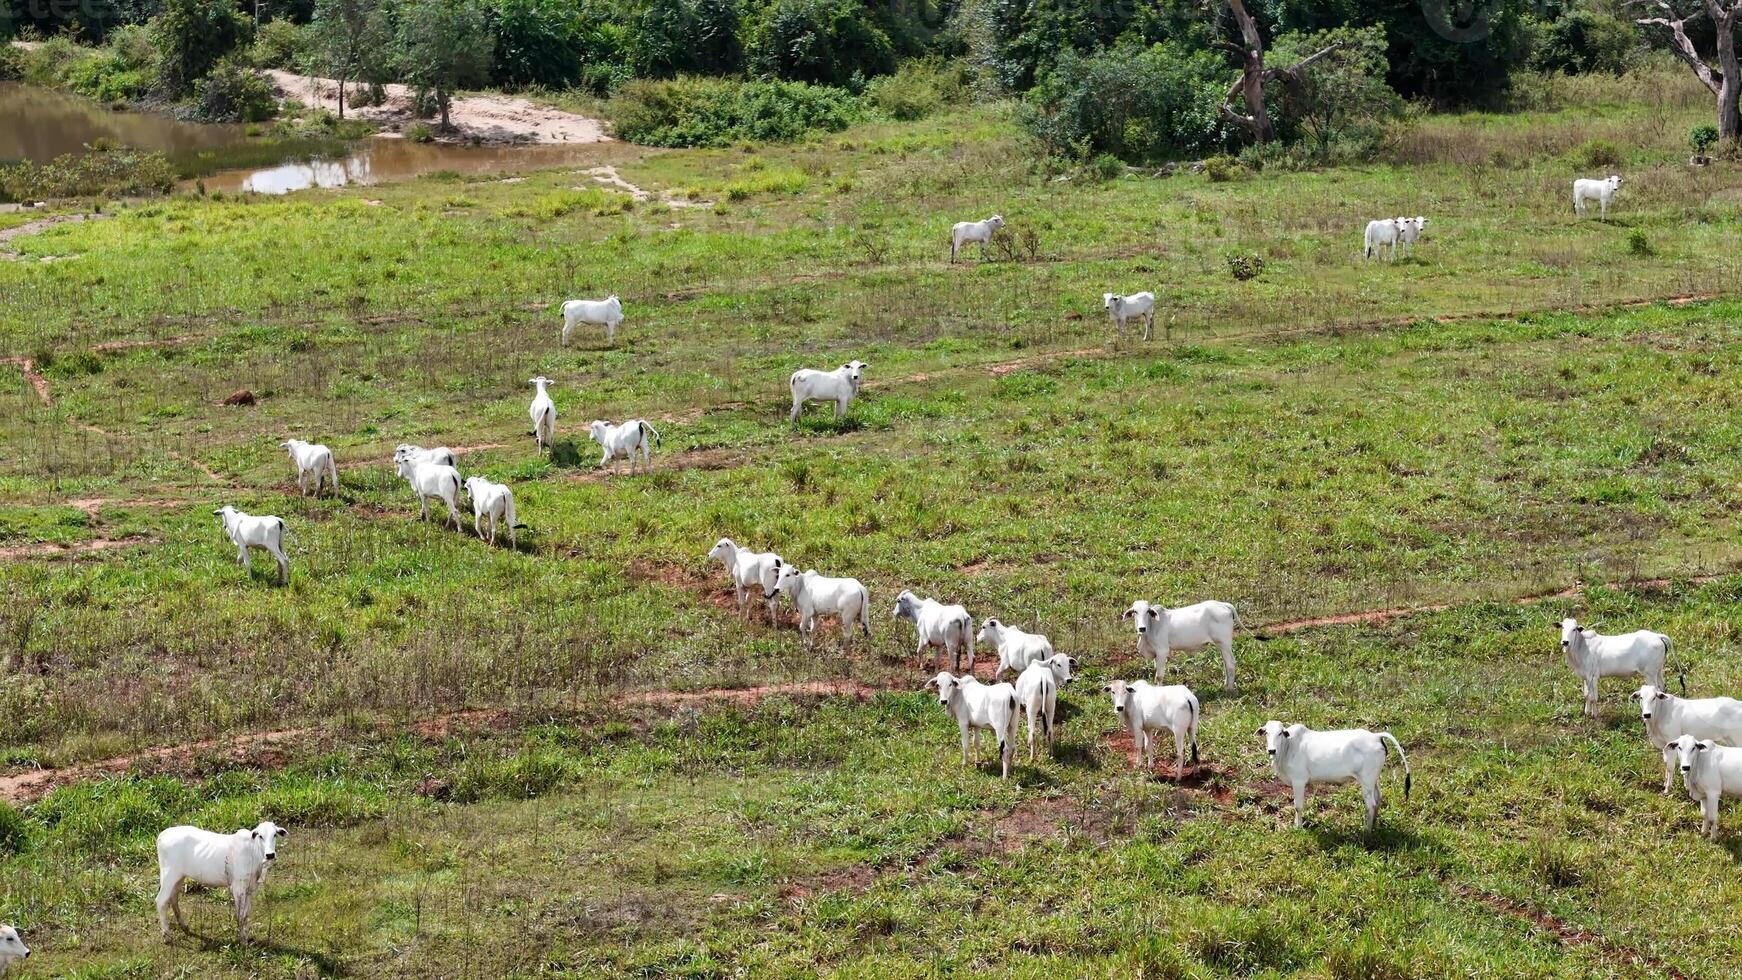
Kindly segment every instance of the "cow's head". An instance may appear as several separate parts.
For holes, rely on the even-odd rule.
[[[13,961],[29,958],[30,951],[21,939],[17,929],[10,925],[0,926],[0,972]]]
[[[1619,175],[1611,175],[1606,179],[1605,183],[1610,190],[1615,190],[1619,188],[1622,182],[1622,177]]]
[[[953,698],[958,694],[966,678],[958,678],[945,670],[926,682],[925,688],[937,692],[940,705],[947,708]]]
[[[1287,749],[1291,735],[1290,729],[1284,726],[1280,721],[1272,719],[1268,721],[1257,730],[1256,734],[1265,739],[1267,752],[1272,759],[1276,758],[1280,752]]]
[[[917,616],[918,598],[909,590],[904,590],[898,595],[895,606],[892,611],[892,618],[916,620]]]
[[[1648,683],[1643,685],[1629,696],[1632,700],[1639,702],[1642,720],[1648,721],[1652,719],[1655,710],[1661,707],[1663,702],[1667,700],[1669,695],[1664,691]]]
[[[1157,607],[1144,600],[1136,600],[1124,613],[1124,618],[1132,620],[1137,634],[1141,636],[1146,635],[1151,628],[1159,625],[1163,611]]]
[[[1103,691],[1111,695],[1111,701],[1113,709],[1122,722],[1128,717],[1127,711],[1134,688],[1133,683],[1122,680],[1114,680],[1103,686]]]
[[[853,360],[844,365],[842,369],[851,383],[856,387],[861,383],[864,369],[868,367],[868,363],[857,360]]]
[[[1714,744],[1708,740],[1698,740],[1690,735],[1684,734],[1671,741],[1665,748],[1675,750],[1680,771],[1685,774],[1690,773],[1703,753],[1709,751]]]

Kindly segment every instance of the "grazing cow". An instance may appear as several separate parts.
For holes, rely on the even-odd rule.
[[[799,613],[799,628],[807,650],[813,649],[817,616],[838,616],[841,626],[841,653],[847,653],[852,624],[857,621],[866,638],[870,638],[870,605],[867,589],[856,578],[834,578],[821,576],[814,569],[801,572],[793,565],[781,565],[778,570],[775,589],[766,591],[765,598],[771,603],[783,592]]]
[[[1190,651],[1213,645],[1220,650],[1223,664],[1224,690],[1231,693],[1235,690],[1235,663],[1233,655],[1233,629],[1239,621],[1235,607],[1228,602],[1206,601],[1187,606],[1169,609],[1137,599],[1122,615],[1133,622],[1137,637],[1138,656],[1154,659],[1157,681],[1163,680],[1171,651]]]
[[[1708,739],[1727,746],[1742,746],[1742,701],[1727,697],[1688,699],[1675,696],[1651,684],[1645,684],[1629,696],[1640,704],[1641,715],[1649,741],[1662,753],[1665,769],[1663,793],[1670,793],[1674,773],[1675,756],[1670,744],[1679,736],[1689,735],[1696,739]]]
[[[1408,799],[1411,786],[1410,768],[1400,744],[1389,732],[1373,732],[1363,729],[1316,731],[1299,724],[1287,726],[1276,720],[1270,720],[1256,732],[1266,739],[1268,752],[1278,778],[1293,788],[1296,828],[1303,826],[1306,789],[1312,783],[1339,784],[1355,781],[1360,783],[1365,806],[1364,829],[1370,832],[1374,827],[1380,803],[1379,780],[1386,756],[1385,742],[1389,741],[1396,750],[1405,770],[1404,799]]]
[[[1583,714],[1588,717],[1596,717],[1600,678],[1639,676],[1654,687],[1663,689],[1663,672],[1666,659],[1673,649],[1670,639],[1662,634],[1644,630],[1618,635],[1604,635],[1578,625],[1574,618],[1566,618],[1558,626],[1561,649],[1568,665],[1582,681],[1584,696]],[[1685,673],[1680,682],[1685,692]]]
[[[921,669],[926,669],[925,655],[928,649],[941,648],[951,656],[951,670],[961,670],[961,653],[964,645],[967,653],[967,670],[971,673],[975,660],[973,622],[963,606],[957,605],[946,605],[930,599],[921,599],[908,589],[899,594],[892,614],[893,618],[906,619],[914,623],[916,634],[916,658]],[[933,666],[937,659],[933,653]]]
[[[1054,651],[1049,639],[1043,635],[1031,633],[1003,624],[994,617],[984,621],[976,639],[978,644],[990,644],[999,656],[999,665],[994,674],[994,678],[1001,676],[1006,670],[1020,674],[1030,663],[1053,656]]]
[[[0,926],[0,973],[6,972],[14,962],[28,959],[31,951],[23,942],[16,928],[10,925]]]
[[[297,469],[299,493],[307,495],[306,479],[311,473],[314,477],[314,495],[319,496],[323,478],[328,476],[334,493],[338,491],[338,479],[333,455],[326,445],[292,439],[280,443],[281,448],[286,448]]]
[[[759,553],[746,550],[738,546],[730,538],[721,538],[707,553],[708,558],[722,562],[732,579],[740,612],[748,618],[747,598],[754,592],[765,597],[771,624],[777,624],[778,593],[775,589],[783,562],[774,552]],[[776,593],[769,599],[769,592]]]
[[[1603,179],[1576,179],[1573,185],[1573,204],[1576,216],[1583,216],[1587,211],[1587,201],[1594,199],[1600,203],[1600,220],[1606,220],[1607,207],[1620,187],[1622,179],[1619,175],[1612,175]]]
[[[854,360],[832,371],[801,369],[790,375],[789,384],[793,402],[789,420],[796,424],[802,412],[804,404],[809,401],[831,401],[835,403],[835,419],[842,417],[859,392],[864,368],[869,367],[865,362]]]
[[[494,546],[499,522],[507,527],[511,548],[517,548],[516,530],[517,518],[512,491],[506,485],[492,482],[482,477],[473,477],[465,480],[464,485],[474,512],[474,530],[482,539],[481,520],[488,515],[490,526],[488,542]]]
[[[1102,689],[1112,696],[1112,706],[1121,724],[1127,728],[1133,739],[1133,768],[1146,768],[1154,765],[1156,740],[1150,732],[1171,731],[1176,750],[1175,780],[1183,778],[1186,746],[1190,746],[1192,764],[1197,765],[1199,758],[1197,731],[1202,712],[1197,697],[1184,685],[1155,686],[1143,681],[1114,680]]]
[[[156,843],[160,872],[160,889],[156,901],[162,937],[167,940],[169,936],[168,912],[174,911],[177,924],[186,929],[179,908],[179,887],[184,878],[210,888],[223,888],[229,891],[235,904],[235,917],[240,941],[246,943],[246,927],[253,895],[263,882],[270,863],[276,859],[276,847],[287,833],[269,820],[251,829],[242,829],[230,834],[220,834],[189,826],[170,827],[159,834]]]
[[[993,731],[998,741],[1002,778],[1008,778],[1013,757],[1018,720],[1018,702],[1014,688],[1008,683],[985,685],[969,674],[957,677],[948,672],[941,672],[926,683],[925,688],[937,690],[940,703],[960,729],[963,764],[970,764],[970,742],[972,742],[975,764],[978,756],[978,731],[983,729]]]
[[[394,456],[395,462],[402,457],[416,461],[434,463],[440,465],[457,466],[457,459],[455,453],[447,447],[426,448],[413,444],[401,444],[396,447]]]
[[[457,497],[463,482],[457,468],[450,466],[416,461],[405,457],[396,458],[397,471],[410,485],[420,504],[420,519],[427,520],[429,515],[428,498],[435,497],[442,500],[447,506],[449,515],[455,529],[460,530],[461,526],[457,508]]]
[[[959,222],[953,225],[950,259],[951,264],[957,261],[959,250],[963,245],[976,242],[981,245],[983,261],[986,257],[989,244],[997,231],[1004,227],[1005,222],[1001,215],[995,215],[987,219],[975,222]]]
[[[1022,672],[1014,685],[1020,709],[1027,718],[1030,760],[1035,762],[1037,725],[1042,730],[1050,752],[1054,741],[1058,689],[1074,680],[1077,663],[1075,659],[1061,654],[1056,654],[1048,658],[1030,663]]]
[[[533,427],[532,434],[541,452],[553,446],[556,421],[556,409],[547,389],[551,380],[539,375],[527,382],[536,386],[536,394],[529,407],[529,414]]]
[[[562,346],[568,346],[573,329],[579,323],[601,324],[606,327],[608,344],[614,342],[614,331],[623,319],[622,307],[618,296],[613,294],[603,301],[583,300],[573,300],[565,302],[562,307],[564,322],[561,337]]]
[[[252,516],[227,505],[212,513],[220,518],[226,537],[238,548],[236,563],[248,568],[248,549],[256,548],[268,551],[277,561],[279,585],[288,584],[288,560],[284,547],[286,529],[285,522],[277,516]]]
[[[1150,340],[1154,317],[1155,296],[1152,292],[1144,291],[1129,295],[1103,294],[1105,308],[1118,332],[1123,333],[1128,322],[1140,316],[1144,322],[1143,340]]]
[[[1396,218],[1372,220],[1367,224],[1364,235],[1364,262],[1369,261],[1375,253],[1389,248],[1391,260],[1395,260],[1397,245],[1401,231]]]
[[[590,438],[601,446],[602,454],[599,466],[602,468],[609,464],[613,473],[618,471],[617,460],[626,457],[630,463],[630,475],[635,473],[639,454],[643,470],[651,469],[651,449],[660,442],[660,435],[649,423],[641,419],[631,419],[617,426],[606,420],[595,420],[589,424]]]
[[[1702,817],[1702,831],[1712,842],[1718,839],[1720,799],[1724,796],[1742,796],[1742,748],[1721,746],[1709,739],[1702,740],[1685,734],[1668,743],[1676,755],[1689,797],[1699,805]]]
[[[1425,216],[1401,217],[1394,219],[1397,225],[1398,233],[1398,243],[1402,246],[1405,257],[1411,255],[1411,247],[1419,240],[1427,222]]]

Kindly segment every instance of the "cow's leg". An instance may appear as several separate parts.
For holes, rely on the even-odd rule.
[[[178,903],[180,880],[180,875],[173,875],[166,870],[160,870],[160,887],[156,902],[162,937],[167,940],[169,936],[168,912],[173,910],[178,926],[182,926],[183,922]]]
[[[1676,754],[1674,748],[1667,745],[1662,751],[1664,766],[1664,774],[1663,791],[1664,795],[1669,795],[1672,789],[1673,777],[1676,767]]]
[[[1371,832],[1374,828],[1379,807],[1380,798],[1377,772],[1371,781],[1363,781],[1362,792],[1365,808],[1364,830]]]
[[[1293,787],[1293,791],[1295,815],[1295,827],[1300,828],[1304,826],[1304,810],[1306,795],[1306,782],[1296,782]]]
[[[1231,637],[1218,642],[1222,657],[1224,680],[1224,692],[1232,694],[1235,690],[1235,666],[1232,641]]]

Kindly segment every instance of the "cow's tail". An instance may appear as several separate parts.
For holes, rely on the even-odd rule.
[[[505,520],[507,525],[511,528],[520,526],[517,521],[517,514],[514,501],[511,494],[505,499]]]
[[[1412,779],[1407,758],[1398,740],[1388,731],[1383,731],[1376,734],[1383,741],[1389,741],[1396,751],[1405,770],[1404,800],[1408,800],[1410,792]]]
[[[957,621],[963,631],[966,640],[970,670],[975,660],[975,637],[971,618],[965,616]]]
[[[1187,705],[1191,715],[1189,722],[1189,731],[1191,739],[1191,762],[1194,767],[1199,764],[1199,748],[1197,736],[1197,724],[1199,707],[1195,699],[1187,699]]]
[[[338,476],[336,468],[336,464],[330,453],[327,458],[328,464],[328,472],[335,491],[337,491],[338,485]]]
[[[1682,697],[1686,697],[1686,691],[1685,668],[1674,649],[1673,641],[1666,635],[1658,634],[1664,645],[1666,657],[1673,662],[1677,675]]]
[[[871,606],[868,593],[862,592],[859,617],[862,630],[868,640],[871,636]]]
[[[655,446],[659,446],[661,442],[660,435],[649,423],[641,419],[638,423],[640,430],[644,437],[651,435],[653,439]]]

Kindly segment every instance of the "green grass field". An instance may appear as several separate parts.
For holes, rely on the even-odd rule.
[[[611,145],[597,161],[654,196],[642,203],[580,171],[536,171],[517,181],[444,178],[273,199],[172,198],[11,240],[0,272],[0,581],[0,792],[0,918],[30,929],[28,976],[611,976],[1722,977],[1739,969],[1737,838],[1703,842],[1693,803],[1658,793],[1662,772],[1618,681],[1588,722],[1549,627],[1566,614],[1675,636],[1695,695],[1737,692],[1742,303],[1730,297],[1742,227],[1737,163],[1689,169],[1681,141],[1709,109],[1678,77],[1636,102],[1572,83],[1531,114],[1426,118],[1401,131],[1384,164],[1320,172],[1057,181],[1034,170],[1008,111],[991,106],[921,123],[866,126],[789,147],[657,152]],[[890,606],[907,586],[1048,634],[1088,670],[1067,692],[1056,752],[1001,782],[994,767],[967,768]],[[1237,602],[1240,691],[1222,696],[1211,656],[1177,656],[1178,675],[1204,698],[1201,768],[1134,773],[1099,682],[1146,675],[1120,612],[1136,599]],[[174,822],[232,828],[266,816],[292,833],[256,907],[255,944],[236,946],[222,895],[190,895],[191,934],[158,940],[152,836]],[[1410,801],[1391,771],[1379,830],[1363,836],[1355,790],[1318,793],[1302,832],[1252,730],[1268,718],[1396,732],[1416,772]],[[874,637],[839,654],[832,626],[810,655],[790,627],[742,622],[708,547],[723,535],[870,586]],[[515,551],[424,522],[387,457],[405,441],[460,448],[462,470],[511,483],[526,528]],[[290,586],[236,568],[211,511],[222,503],[286,517],[294,536]],[[865,395],[840,422],[821,407],[788,426],[785,376],[857,357],[870,363]],[[665,436],[651,475],[600,476],[585,422],[641,415]],[[1622,146],[1628,182],[1608,223],[1573,219],[1567,192],[1592,139]],[[999,211],[1033,252],[947,265],[948,223]],[[1359,232],[1369,216],[1428,214],[1428,236],[1408,261],[1362,264]],[[336,497],[300,499],[279,441],[293,435],[333,446],[344,486]],[[610,292],[626,304],[615,347],[585,329],[561,349],[559,301]],[[1113,337],[1099,294],[1148,288],[1159,297],[1156,338]],[[560,441],[541,458],[527,433],[528,377],[554,378]],[[1298,620],[1399,607],[1418,612],[1325,626]],[[1237,282],[1229,255],[1263,257],[1262,275]]]

